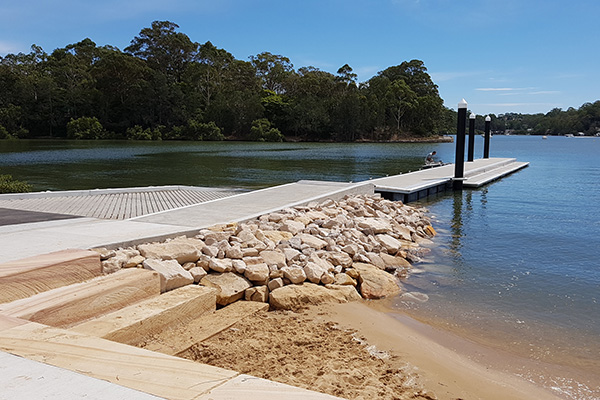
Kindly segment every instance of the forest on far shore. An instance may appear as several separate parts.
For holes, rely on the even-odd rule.
[[[379,72],[366,82],[358,83],[357,76],[347,63],[334,74],[310,66],[295,68],[287,57],[265,52],[249,57],[249,61],[237,60],[226,50],[215,47],[210,41],[200,44],[178,31],[178,25],[168,21],[154,21],[149,28],[144,28],[123,51],[110,45],[99,47],[89,38],[47,54],[41,47],[33,45],[29,54],[9,54],[0,58],[0,138],[41,138],[168,140],[221,140],[225,139],[270,141],[293,140],[334,141],[390,141],[456,133],[456,112],[446,107],[422,60],[405,61]],[[525,115],[513,114],[492,115],[492,130],[498,133],[561,134],[581,132],[595,134],[600,131],[600,101],[564,111],[555,109],[546,114]],[[483,117],[477,117],[476,128],[483,131]]]

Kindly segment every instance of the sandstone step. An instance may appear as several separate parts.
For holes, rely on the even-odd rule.
[[[6,317],[0,315],[0,347],[3,351],[29,359],[69,370],[168,399],[194,399],[235,377],[238,373],[163,354],[158,353],[92,336],[30,322],[20,323],[15,320],[2,322]],[[70,383],[64,382],[67,388]]]
[[[100,256],[96,251],[72,249],[64,250],[0,264],[0,286],[2,290],[0,294],[0,303],[5,303],[24,298],[56,288],[84,281],[102,275]]]
[[[266,303],[247,301],[238,301],[227,306],[212,313],[204,315],[186,324],[171,330],[165,330],[158,335],[148,339],[143,347],[146,349],[172,355],[179,355],[194,345],[211,337],[230,327],[239,321],[260,311],[267,310],[270,306]]]
[[[104,387],[103,397],[96,392],[87,394],[94,398],[124,398],[131,399],[146,398],[130,393],[122,393],[118,386],[132,389],[167,399],[194,400],[228,400],[232,399],[267,400],[287,399],[294,400],[331,400],[339,398],[223,369],[168,355],[158,353],[92,336],[17,319],[0,315],[0,348],[5,352],[42,363],[39,375],[46,381],[52,376],[44,366],[52,366],[104,381],[110,385],[114,385],[113,390]],[[65,398],[74,398],[73,391],[69,385],[74,381],[63,381]],[[43,397],[43,381],[35,384],[38,389],[36,398]],[[79,391],[92,389],[88,384],[77,381]],[[22,398],[26,398],[22,386],[13,390]],[[21,374],[19,384],[25,377]],[[94,385],[93,390],[97,391],[98,387]]]
[[[125,269],[112,274],[95,278],[86,282],[78,283],[50,290],[27,298],[14,301],[10,303],[0,304],[0,313],[56,327],[68,327],[122,308],[129,305],[160,295],[160,278],[158,273],[142,269]]]
[[[179,325],[187,323],[200,316],[215,311],[216,307],[216,289],[195,285],[188,285],[162,294],[157,297],[152,298],[72,327],[71,330],[81,333],[93,335],[117,342],[133,345],[138,345],[146,337],[159,334],[164,329],[172,329]]]

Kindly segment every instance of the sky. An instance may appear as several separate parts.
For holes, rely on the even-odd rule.
[[[32,44],[40,45],[47,53],[90,37],[98,46],[111,45],[123,50],[140,31],[156,20],[172,21],[194,42],[203,43],[209,41],[243,61],[264,51],[288,57],[295,68],[312,66],[335,74],[342,65],[349,64],[358,75],[359,82],[366,81],[384,69],[416,58],[423,61],[447,107],[457,109],[457,105],[464,97],[470,111],[480,115],[507,113],[546,113],[555,108],[567,109],[600,99],[600,0],[594,0],[229,0],[0,0],[0,57],[10,53],[28,53]]]

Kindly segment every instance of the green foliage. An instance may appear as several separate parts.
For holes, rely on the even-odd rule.
[[[10,175],[0,175],[0,193],[17,193],[32,192],[32,186],[25,182],[16,180]]]
[[[287,57],[266,52],[249,57],[248,61],[238,60],[226,50],[218,48],[209,41],[199,44],[178,30],[178,25],[169,21],[153,21],[150,27],[143,28],[124,51],[112,46],[98,46],[88,38],[47,53],[34,44],[29,53],[9,54],[0,58],[0,127],[0,137],[64,137],[84,139],[125,138],[136,140],[221,140],[225,137],[242,138],[254,137],[258,140],[280,140],[284,136],[307,140],[390,140],[403,135],[420,136],[454,132],[456,128],[456,112],[445,107],[423,61],[411,60],[386,68],[365,82],[359,83],[351,67],[346,63],[334,74],[308,66],[295,69]],[[546,114],[527,115],[511,114],[492,116],[492,130],[536,134],[559,134],[583,132],[589,135],[600,132],[600,102],[583,104],[580,109],[553,110]],[[476,129],[483,130],[483,118],[477,117]],[[272,126],[254,122],[265,118]]]
[[[132,128],[128,128],[126,131],[126,138],[130,140],[162,140],[162,133],[160,128],[156,128],[152,129],[148,128],[144,129],[138,125],[136,125]]]
[[[284,137],[279,130],[271,126],[271,122],[267,119],[264,118],[253,121],[252,125],[248,139],[253,141],[282,142],[284,139]]]
[[[202,140],[211,141],[220,141],[225,139],[219,127],[213,122],[205,123],[192,119],[188,120],[186,125],[180,126],[174,126],[171,131],[166,134],[165,139],[172,140],[185,140],[204,141]]]
[[[0,139],[11,139],[14,137],[10,135],[7,130],[4,126],[0,125]]]
[[[99,120],[95,117],[81,117],[77,119],[72,119],[67,125],[67,137],[73,139],[81,139],[92,140],[99,139],[103,138],[104,134],[104,130]]]

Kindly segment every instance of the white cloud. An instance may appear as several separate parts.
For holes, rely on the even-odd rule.
[[[486,91],[492,92],[497,91],[502,92],[507,91],[511,91],[524,90],[521,88],[477,88],[474,90],[481,91]]]
[[[16,53],[21,52],[23,51],[23,47],[22,45],[17,43],[4,41],[0,41],[0,55],[5,55],[11,53]]]

